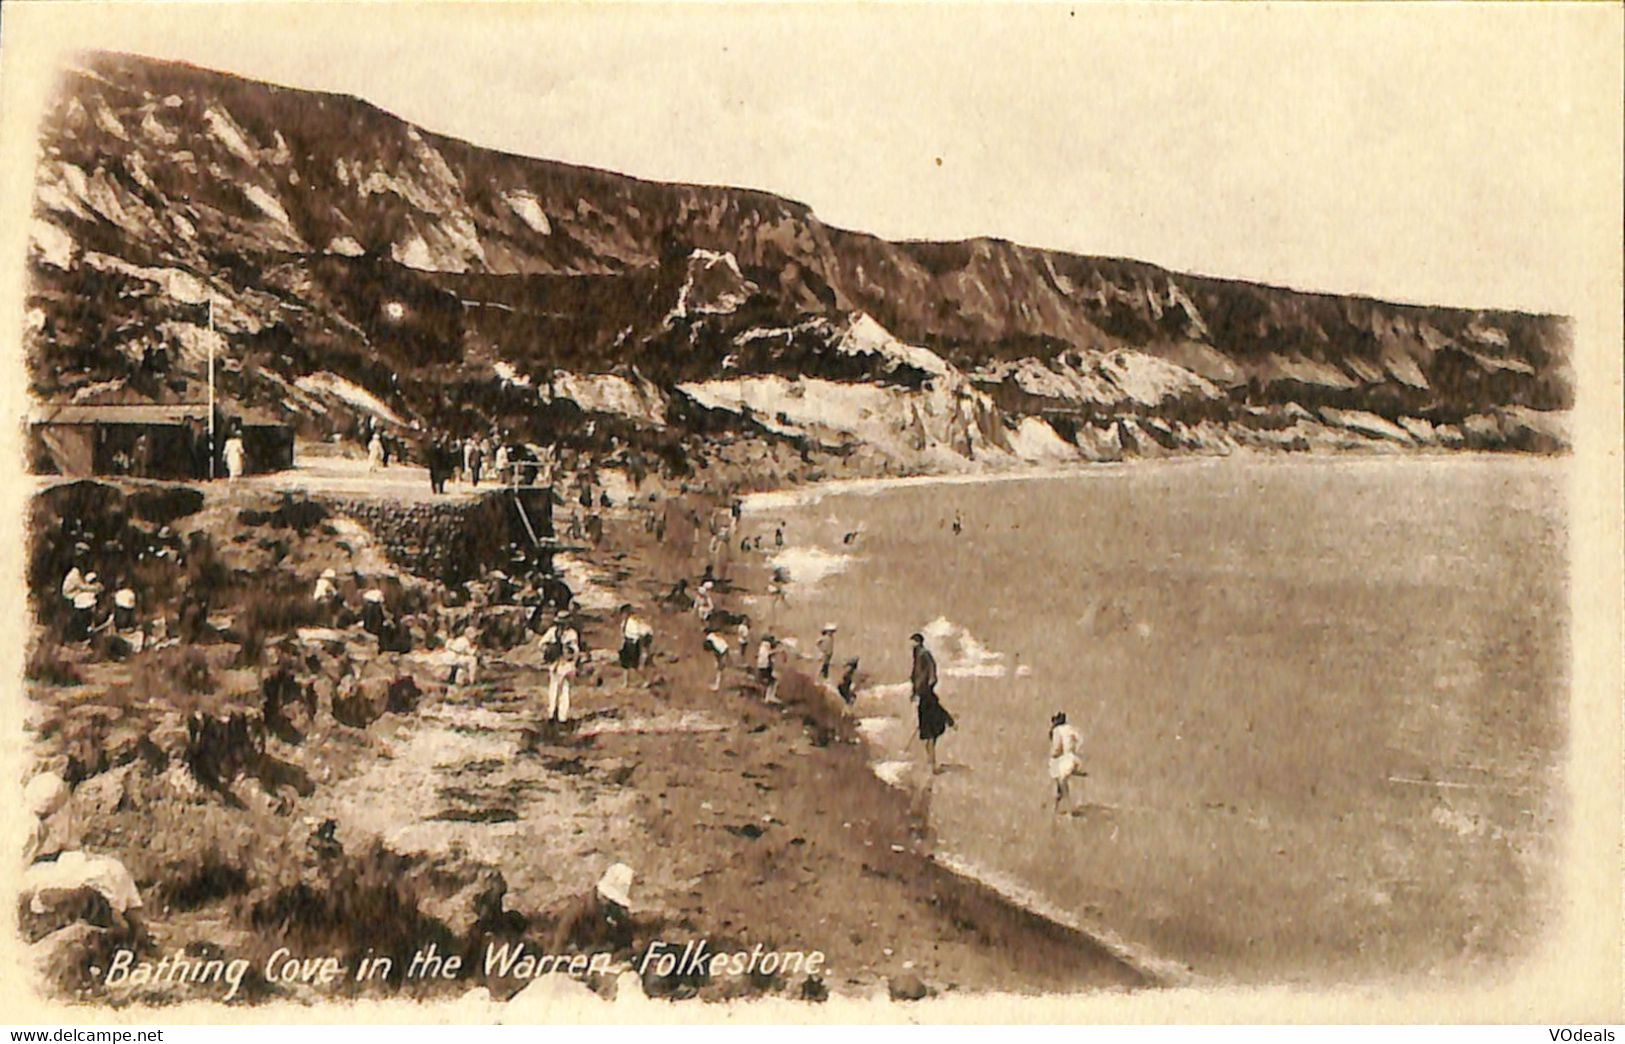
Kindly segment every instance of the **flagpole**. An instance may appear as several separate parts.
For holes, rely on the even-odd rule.
[[[208,339],[208,426],[209,460],[208,477],[212,480],[215,476],[216,441],[215,418],[215,350],[213,300],[211,295],[207,298],[208,312],[208,329],[210,335]]]

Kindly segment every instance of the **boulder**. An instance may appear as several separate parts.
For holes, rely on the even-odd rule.
[[[505,1018],[543,1021],[551,1019],[559,1006],[579,1006],[590,1000],[597,1001],[598,997],[586,984],[563,973],[553,972],[534,979],[507,1002]]]
[[[19,896],[21,916],[32,926],[30,938],[39,938],[73,920],[83,920],[110,925],[119,925],[127,914],[142,908],[142,900],[132,876],[122,862],[110,856],[90,854],[81,850],[61,853],[55,860],[36,862],[24,871]],[[103,900],[98,903],[91,893]]]
[[[50,816],[67,802],[70,796],[70,788],[61,776],[53,772],[45,772],[37,775],[28,781],[24,791],[24,806],[37,818],[44,819]]]
[[[82,817],[104,816],[117,811],[129,801],[132,765],[125,765],[82,781],[73,791],[73,803]]]
[[[40,938],[29,947],[29,959],[40,979],[67,992],[74,992],[84,988],[106,970],[119,944],[106,929],[85,923],[74,923]]]
[[[101,892],[89,886],[55,887],[23,895],[18,903],[18,923],[21,934],[31,942],[38,941],[74,925],[93,926],[100,930],[111,929],[115,922],[109,902]]]
[[[908,1001],[916,1001],[926,998],[930,991],[918,975],[911,972],[906,972],[888,979],[888,992],[891,1000]]]
[[[485,869],[477,874],[460,889],[449,895],[423,895],[418,900],[419,911],[444,925],[458,938],[471,938],[480,926],[492,923],[502,915],[507,886],[501,873],[493,869]]]

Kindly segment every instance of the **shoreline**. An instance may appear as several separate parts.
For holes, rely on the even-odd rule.
[[[1237,460],[1281,466],[1361,466],[1398,460],[1444,463],[1470,459],[1568,459],[1570,452],[1545,454],[1475,449],[1399,448],[1326,452],[1289,453],[1246,448],[1224,454],[1183,453],[1105,461],[1080,460],[1063,464],[1006,465],[983,470],[931,472],[911,475],[850,478],[824,478],[774,489],[740,494],[743,513],[752,514],[812,505],[832,496],[870,496],[896,489],[939,486],[977,485],[1060,479],[1102,478],[1144,468],[1177,467],[1214,467]]]

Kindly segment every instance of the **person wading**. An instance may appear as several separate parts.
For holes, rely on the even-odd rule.
[[[955,726],[954,718],[942,705],[936,693],[938,677],[934,656],[926,649],[922,633],[916,633],[911,636],[913,659],[911,677],[912,699],[917,705],[917,718],[918,734],[924,745],[930,772],[934,775],[939,771],[936,758],[936,744],[947,728]]]

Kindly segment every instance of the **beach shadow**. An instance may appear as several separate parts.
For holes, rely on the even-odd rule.
[[[1119,806],[1110,804],[1094,802],[1082,802],[1070,808],[1063,810],[1061,814],[1071,818],[1115,818],[1124,810]]]

